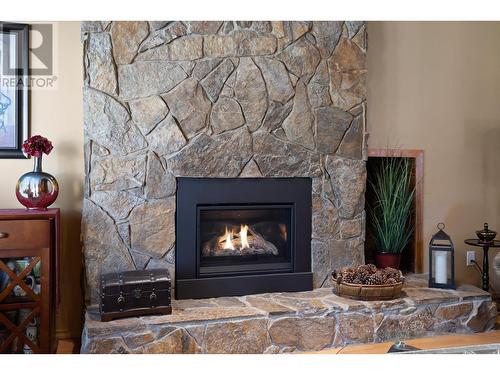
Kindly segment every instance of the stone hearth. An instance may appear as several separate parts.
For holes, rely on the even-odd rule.
[[[449,333],[473,333],[492,329],[497,315],[496,307],[489,294],[476,287],[464,285],[455,290],[430,289],[425,287],[426,282],[423,278],[415,277],[408,281],[400,298],[390,301],[363,302],[338,297],[328,288],[320,288],[309,292],[264,294],[239,297],[225,297],[210,299],[173,301],[173,315],[143,317],[118,320],[104,323],[100,322],[97,308],[93,305],[87,312],[82,341],[81,353],[281,353],[299,351],[313,351],[355,343],[379,342]]]

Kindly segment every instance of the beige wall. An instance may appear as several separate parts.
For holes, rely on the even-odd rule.
[[[56,90],[32,90],[31,95],[31,135],[40,134],[52,140],[55,148],[49,156],[44,158],[44,170],[52,174],[58,179],[60,186],[60,195],[53,207],[61,207],[62,221],[62,246],[61,250],[62,278],[62,297],[61,312],[56,324],[59,336],[80,336],[81,301],[80,284],[81,250],[79,241],[84,168],[83,163],[82,66],[82,46],[80,42],[80,22],[59,22],[54,42],[58,69],[56,73],[58,77]],[[32,169],[33,160],[9,160],[1,159],[0,164],[0,208],[22,208],[15,198],[14,187],[19,176]]]
[[[424,240],[426,255],[424,263],[427,268],[427,245],[439,222],[444,222],[457,250],[456,259],[457,280],[479,284],[480,278],[474,270],[465,266],[465,252],[469,249],[462,241],[467,238],[474,237],[474,230],[481,228],[484,221],[489,222],[492,228],[500,230],[500,23],[414,22],[370,22],[368,28],[369,41],[368,60],[368,128],[370,133],[369,148],[383,148],[389,145],[409,149],[424,149]],[[476,250],[476,259],[481,262],[480,249]]]

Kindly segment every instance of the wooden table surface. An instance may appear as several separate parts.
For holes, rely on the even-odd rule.
[[[472,345],[480,345],[500,343],[500,330],[468,335],[464,334],[452,334],[446,335],[404,340],[406,344],[422,349],[427,349],[448,348]],[[345,347],[328,349],[317,352],[312,352],[308,354],[385,354],[394,343],[394,341],[374,344],[350,345]]]

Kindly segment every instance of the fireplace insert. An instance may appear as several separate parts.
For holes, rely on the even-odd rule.
[[[233,179],[203,178],[177,178],[176,250],[176,299],[216,297],[282,291],[300,291],[312,289],[311,256],[311,178],[237,178]]]

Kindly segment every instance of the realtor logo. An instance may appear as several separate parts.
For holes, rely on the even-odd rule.
[[[53,75],[53,24],[30,24],[30,40],[29,49],[30,53],[29,60],[30,58],[31,75],[36,76]]]
[[[38,23],[29,25],[0,22],[0,87],[5,87],[36,89],[52,89],[56,88],[57,77],[55,74],[57,70],[57,61],[54,40],[57,35],[57,26],[50,23]]]

